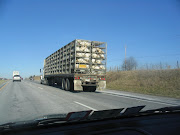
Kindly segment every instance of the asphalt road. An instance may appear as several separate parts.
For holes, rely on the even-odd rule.
[[[93,92],[73,92],[65,91],[55,87],[43,85],[30,81],[15,82],[9,81],[7,84],[0,88],[0,124],[5,124],[3,123],[18,121],[31,120],[39,117],[44,115],[53,114],[65,113],[77,111],[88,110],[102,110],[107,109],[124,108],[142,105],[147,105],[143,110],[152,109],[168,106],[174,106],[180,104],[180,100],[176,99],[145,95],[119,91],[109,90]]]

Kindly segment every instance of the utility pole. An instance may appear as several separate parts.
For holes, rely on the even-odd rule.
[[[179,62],[177,60],[177,69],[179,69]]]
[[[126,44],[125,46],[125,72],[126,70]]]

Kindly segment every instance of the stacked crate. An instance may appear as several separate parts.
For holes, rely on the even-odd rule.
[[[102,42],[95,41],[81,40],[77,40],[76,47],[76,71],[84,71],[83,73],[100,74],[104,74],[106,70],[105,71],[106,63],[106,43]]]
[[[62,73],[64,74],[71,73],[72,70],[74,66],[74,61],[73,63],[74,55],[74,42],[72,42],[67,45],[63,47],[49,56],[45,59],[45,63],[46,63],[44,67],[45,69],[45,73],[46,75],[55,74],[62,74]]]
[[[79,73],[88,74],[86,73],[100,74],[104,74],[106,70],[105,71],[106,65],[106,43],[102,42],[85,40],[75,40],[73,41],[52,54],[45,59],[44,67],[45,75],[58,74],[64,74]]]

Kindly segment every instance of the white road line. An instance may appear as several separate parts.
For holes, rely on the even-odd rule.
[[[90,109],[94,111],[98,111],[97,110],[93,108],[83,104],[76,101],[74,101],[75,103],[85,107]]]
[[[178,106],[176,104],[166,103],[159,101],[155,101],[154,99],[154,101],[147,99],[141,99],[137,97],[131,97],[124,95],[116,95],[109,93],[101,93],[104,94],[118,97],[122,97],[132,99],[144,101],[148,102],[157,103],[155,104],[159,103],[157,104],[162,104],[170,106]]]
[[[38,87],[39,89],[43,89],[44,88]]]

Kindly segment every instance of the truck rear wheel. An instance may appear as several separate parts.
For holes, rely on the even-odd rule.
[[[52,84],[52,79],[50,78],[48,78],[48,85],[51,86],[52,86],[53,82]]]
[[[62,85],[61,85],[63,90],[65,90],[65,79],[63,77],[62,81]]]
[[[69,91],[70,89],[71,88],[69,79],[67,78],[65,83],[66,85],[65,86],[65,90]]]

